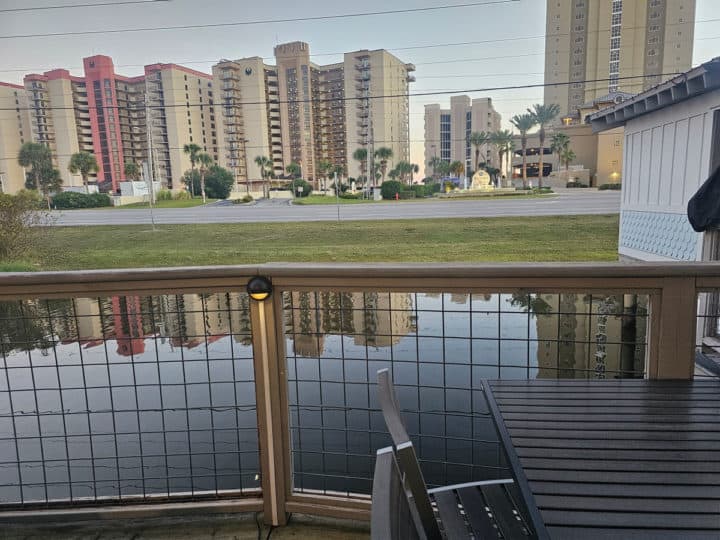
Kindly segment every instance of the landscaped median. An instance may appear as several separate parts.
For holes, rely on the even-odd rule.
[[[550,190],[537,191],[521,190],[516,191],[500,192],[478,192],[468,191],[445,194],[439,194],[432,197],[391,199],[384,199],[376,201],[372,199],[365,199],[359,198],[355,199],[320,195],[313,195],[306,197],[293,199],[293,204],[300,205],[321,205],[352,204],[385,203],[389,204],[396,203],[417,202],[429,203],[437,201],[459,200],[506,199],[546,198],[555,196],[554,192]]]
[[[61,227],[48,227],[38,235],[33,248],[22,256],[17,266],[6,262],[3,269],[69,270],[74,269],[150,267],[198,265],[249,264],[277,261],[298,262],[473,262],[552,261],[617,261],[618,215],[567,216],[506,218],[472,218],[368,221],[206,224],[157,226],[155,233],[148,225]]]

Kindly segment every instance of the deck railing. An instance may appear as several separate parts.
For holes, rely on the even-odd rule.
[[[98,508],[99,504],[164,503],[185,500],[215,508],[264,512],[268,523],[283,524],[289,512],[368,519],[374,450],[388,442],[375,397],[376,369],[390,367],[429,483],[447,483],[506,475],[506,462],[484,399],[482,380],[504,378],[693,378],[695,348],[711,326],[717,330],[715,292],[720,286],[719,264],[337,265],[270,264],[254,266],[13,274],[0,274],[0,507],[6,520],[32,509]],[[267,276],[274,290],[266,300],[254,301],[244,290],[253,276]]]

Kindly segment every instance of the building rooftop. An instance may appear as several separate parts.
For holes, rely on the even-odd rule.
[[[624,125],[627,121],[705,93],[720,88],[720,56],[715,58],[649,89],[631,98],[593,114],[588,117],[594,132],[598,132]]]

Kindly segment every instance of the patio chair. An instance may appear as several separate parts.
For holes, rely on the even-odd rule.
[[[377,456],[372,497],[371,535],[373,539],[389,540],[410,538],[453,539],[474,537],[482,540],[499,538],[512,539],[535,538],[530,522],[522,507],[521,498],[512,478],[467,483],[427,489],[414,448],[401,417],[395,390],[387,369],[378,371],[378,395],[384,418],[394,446],[379,450]]]

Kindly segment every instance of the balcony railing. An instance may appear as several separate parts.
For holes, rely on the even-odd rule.
[[[374,450],[389,443],[374,394],[375,371],[390,367],[429,484],[446,484],[506,476],[506,465],[480,383],[482,379],[575,378],[693,378],[696,344],[718,332],[717,290],[720,286],[720,268],[717,264],[559,265],[316,265],[274,264],[258,266],[0,274],[0,510],[174,501],[226,501],[236,512],[264,510],[267,522],[283,525],[289,512],[368,519]],[[253,301],[244,290],[249,279],[260,274],[272,282],[273,292],[266,300]]]

